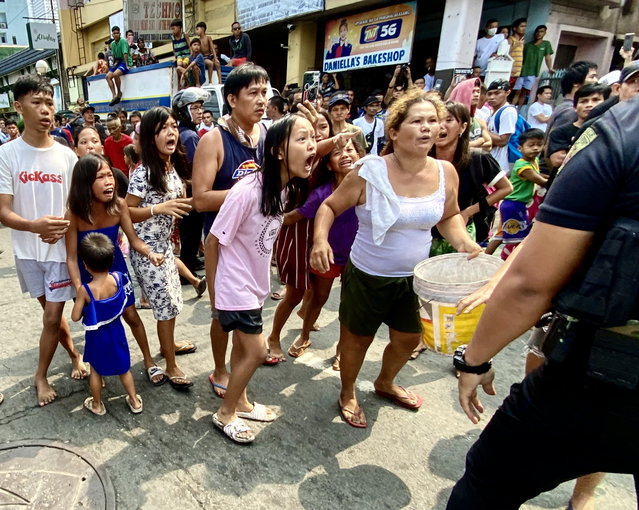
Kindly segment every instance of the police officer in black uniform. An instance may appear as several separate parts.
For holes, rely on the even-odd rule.
[[[546,364],[513,388],[467,455],[465,473],[454,487],[446,510],[510,510],[565,481],[594,472],[633,473],[637,487],[639,458],[639,326],[631,326],[639,314],[639,97],[611,108],[578,139],[539,212],[534,227],[487,304],[470,345],[457,351],[454,362],[459,373],[459,400],[470,421],[478,424],[483,408],[476,391],[480,385],[487,394],[494,395],[492,357],[533,326],[548,309],[555,310],[554,319],[545,342]]]

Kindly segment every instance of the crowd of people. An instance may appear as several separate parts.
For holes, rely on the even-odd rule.
[[[217,119],[203,108],[209,94],[198,85],[220,70],[218,54],[204,23],[197,23],[198,37],[188,38],[179,19],[171,23],[173,47],[182,88],[172,99],[172,108],[156,107],[142,113],[116,109],[101,126],[91,105],[84,105],[77,119],[54,113],[52,87],[43,77],[25,76],[14,85],[15,106],[25,125],[21,134],[15,121],[0,121],[0,221],[11,229],[19,284],[43,307],[43,326],[34,382],[39,406],[48,405],[58,397],[46,376],[58,342],[69,352],[74,380],[89,377],[90,393],[83,406],[100,417],[108,411],[101,397],[104,376],[119,375],[131,413],[143,412],[143,401],[130,370],[131,359],[122,318],[133,332],[151,385],[168,384],[182,392],[195,383],[178,365],[176,355],[194,353],[196,344],[175,339],[175,325],[183,308],[182,283],[192,284],[199,297],[208,289],[211,306],[210,341],[214,358],[208,381],[220,401],[212,423],[237,444],[256,440],[248,421],[272,422],[276,411],[249,398],[248,385],[257,368],[304,356],[336,278],[340,278],[339,334],[331,367],[340,373],[339,410],[344,421],[357,429],[370,426],[356,392],[357,379],[368,349],[382,323],[389,328],[389,339],[374,386],[375,393],[401,407],[418,410],[424,399],[395,382],[404,365],[424,350],[418,300],[412,285],[414,265],[429,257],[459,251],[472,257],[499,249],[507,263],[487,286],[460,303],[460,311],[488,302],[500,280],[537,265],[526,247],[549,241],[548,224],[580,230],[580,224],[560,221],[563,169],[582,150],[580,134],[592,141],[596,120],[639,95],[639,62],[633,61],[601,83],[594,62],[573,62],[560,79],[563,102],[553,110],[552,88],[538,79],[543,59],[553,72],[544,26],[537,27],[533,41],[524,45],[526,20],[518,19],[507,36],[498,32],[499,22],[490,19],[477,45],[475,73],[443,92],[434,77],[435,59],[426,60],[424,76],[413,81],[409,67],[397,65],[385,91],[373,88],[355,108],[353,91],[342,89],[338,75],[322,74],[316,99],[308,101],[299,87],[267,99],[269,77],[264,69],[252,63],[250,39],[235,22],[231,42],[235,67],[224,82],[224,99],[229,113]],[[460,401],[474,423],[482,409],[475,386],[492,391],[490,357],[500,349],[474,342],[454,357],[460,376]],[[114,26],[107,80],[116,105],[121,95],[121,77],[132,63],[131,48],[137,43],[139,63],[146,46]],[[490,502],[479,482],[478,467],[471,465],[453,492],[449,508],[471,508],[469,493]],[[488,62],[507,41],[514,64],[511,79],[484,83]],[[155,363],[138,307],[152,309],[165,367]],[[83,355],[75,348],[64,312],[65,302],[74,298],[71,320],[81,321],[86,334]],[[574,509],[588,508],[601,475],[585,478],[571,500]],[[301,302],[302,333],[285,349],[280,335],[289,317]],[[517,324],[518,335],[533,325],[546,310],[537,301]],[[269,334],[263,332],[262,307],[269,296],[279,300]],[[285,288],[271,294],[271,264]],[[529,371],[543,363],[539,350],[531,348]],[[500,441],[497,432],[468,455],[476,460],[478,449]],[[508,286],[495,300],[516,299]],[[135,300],[130,266],[142,294]],[[92,71],[101,74],[108,66],[102,57]],[[559,189],[540,210],[550,186]],[[485,319],[477,331],[495,334]],[[530,231],[539,209],[542,227]],[[504,333],[499,348],[518,336]],[[229,368],[227,361],[229,333],[233,333]],[[565,470],[575,477],[596,471]],[[495,318],[496,304],[486,314]],[[553,270],[557,283],[564,277]],[[480,508],[503,508],[487,503]]]

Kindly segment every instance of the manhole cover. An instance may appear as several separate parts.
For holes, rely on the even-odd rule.
[[[112,484],[104,469],[96,466],[94,461],[78,450],[60,443],[41,440],[8,443],[0,446],[0,507],[10,509],[20,509],[109,510],[115,510],[115,496]]]

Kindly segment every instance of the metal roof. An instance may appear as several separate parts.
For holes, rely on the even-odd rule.
[[[55,55],[56,51],[52,49],[50,50],[42,50],[27,49],[5,58],[0,61],[0,76],[4,76],[33,64],[41,59],[46,59]]]

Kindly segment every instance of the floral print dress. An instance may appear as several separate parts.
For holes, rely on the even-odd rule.
[[[131,255],[132,266],[140,284],[151,306],[156,320],[170,320],[174,318],[181,312],[183,305],[182,290],[171,242],[171,237],[174,226],[174,218],[169,215],[161,215],[157,214],[144,221],[133,224],[138,236],[150,247],[153,252],[164,254],[165,260],[161,266],[153,266],[147,257],[132,250]],[[128,193],[141,199],[139,207],[147,207],[183,197],[183,183],[174,168],[166,174],[167,192],[163,194],[151,188],[148,177],[148,170],[140,164],[130,176]]]

